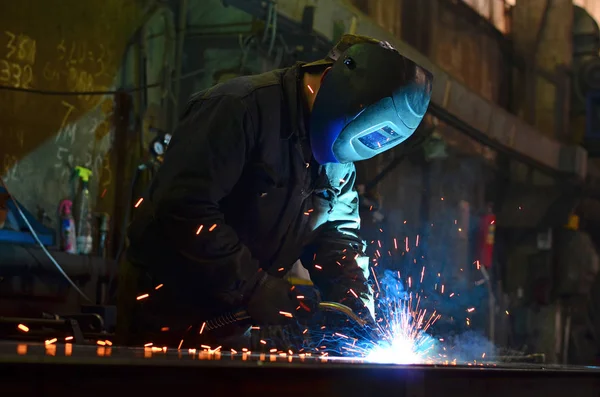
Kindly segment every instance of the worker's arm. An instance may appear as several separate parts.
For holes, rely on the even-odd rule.
[[[359,202],[358,194],[354,188],[356,173],[353,163],[346,166],[347,173],[340,181],[339,191],[330,201],[331,208],[329,212],[327,221],[317,229],[314,247],[313,266],[308,266],[313,282],[323,291],[325,300],[332,300],[347,304],[355,309],[357,303],[365,305],[372,314],[374,312],[372,291],[368,284],[369,272],[369,259],[365,255],[365,242],[359,237],[360,221],[358,208]]]
[[[228,301],[232,304],[237,304],[238,294],[242,285],[256,274],[259,267],[246,246],[241,243],[234,229],[227,224],[219,207],[220,200],[227,196],[238,181],[254,145],[255,133],[251,119],[241,99],[228,96],[195,99],[189,105],[170,143],[164,162],[159,171],[150,193],[150,201],[153,208],[154,218],[167,249],[175,253],[177,259],[171,263],[162,263],[159,272],[167,275],[177,284],[194,286],[195,294]],[[216,306],[223,302],[210,302]]]

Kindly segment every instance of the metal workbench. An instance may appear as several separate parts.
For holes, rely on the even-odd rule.
[[[435,396],[439,397],[468,396],[541,396],[548,397],[568,395],[574,397],[600,396],[600,368],[590,367],[569,368],[537,365],[523,365],[503,367],[488,363],[476,366],[377,365],[342,359],[305,358],[280,355],[264,356],[225,352],[219,353],[152,349],[99,346],[80,346],[68,344],[49,345],[6,342],[0,344],[0,385],[3,396],[91,396],[124,395],[137,396],[194,394],[198,395],[241,396],[409,396],[414,397]]]

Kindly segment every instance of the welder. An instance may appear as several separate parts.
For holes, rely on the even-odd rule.
[[[160,342],[185,347],[204,332],[218,343],[246,343],[248,324],[261,329],[261,339],[304,332],[297,321],[316,311],[315,301],[323,300],[343,303],[364,319],[373,322],[373,296],[369,281],[369,260],[365,255],[365,243],[359,235],[358,195],[355,190],[355,162],[371,158],[402,143],[414,133],[429,105],[432,77],[429,72],[403,56],[388,43],[362,36],[345,35],[324,59],[254,76],[238,77],[193,95],[171,140],[162,165],[137,211],[129,230],[128,263],[120,272],[120,314],[129,320],[118,325],[128,344],[150,343],[162,335],[170,335]],[[249,323],[213,333],[203,330],[204,320],[242,309],[251,317]],[[298,259],[309,272],[313,287],[294,287],[284,278]]]

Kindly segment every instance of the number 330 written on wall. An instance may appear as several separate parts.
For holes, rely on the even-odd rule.
[[[30,65],[21,65],[17,63],[11,62],[4,59],[0,59],[0,82],[18,88],[30,88],[33,80],[33,72]]]

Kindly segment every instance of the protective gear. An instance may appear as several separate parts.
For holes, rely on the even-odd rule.
[[[350,274],[357,277],[357,284],[363,285],[368,275],[368,265],[354,259],[364,251],[359,233],[358,196],[353,188],[356,175],[354,164],[328,164],[320,166],[313,160],[305,126],[305,116],[299,88],[302,80],[301,64],[292,67],[259,75],[233,79],[194,96],[170,142],[162,164],[129,229],[128,257],[135,266],[151,276],[155,284],[136,287],[133,297],[149,293],[152,301],[163,298],[156,293],[173,295],[163,306],[168,310],[155,316],[158,327],[171,326],[167,320],[174,307],[186,306],[174,318],[187,326],[191,312],[203,319],[212,318],[243,307],[241,289],[259,268],[268,269],[271,275],[283,275],[312,246],[305,264],[310,264],[317,249],[320,269],[312,268],[311,279],[324,295],[331,282],[315,273],[327,274],[332,281]],[[160,283],[165,285],[155,293],[154,287]],[[147,343],[141,336],[138,342]],[[330,250],[336,255],[325,255]]]
[[[355,314],[359,317],[366,323],[365,327],[370,331],[378,328],[373,314],[365,302],[361,299],[348,294],[344,299],[340,299],[339,303],[343,304],[347,306],[352,309]]]
[[[309,318],[316,313],[319,309],[319,304],[321,301],[321,295],[319,290],[309,285],[294,285],[291,290],[291,292],[296,298],[300,307],[303,310],[297,309],[301,319],[305,318]]]
[[[310,131],[311,146],[315,158],[320,164],[331,163],[350,163],[371,158],[402,143],[414,133],[426,113],[429,104],[433,77],[429,72],[403,56],[386,42],[378,42],[372,39],[359,36],[350,36],[355,44],[347,45],[345,51],[330,52],[329,58],[335,59],[330,71],[326,74],[316,96],[311,116]],[[350,40],[345,35],[341,42]]]
[[[368,283],[369,270],[368,263],[368,257],[364,256],[365,241],[358,242],[350,236],[342,236],[334,234],[323,233],[321,243],[315,249],[311,258],[314,265],[309,268],[312,281],[318,286],[323,296],[323,300],[342,303],[350,297],[359,301],[361,310],[366,307],[370,313],[374,312],[374,305],[372,291]],[[307,259],[303,259],[303,263],[310,263]]]
[[[272,276],[262,271],[257,274],[255,283],[250,294],[246,308],[248,313],[252,319],[252,323],[259,326],[270,325],[284,325],[293,323],[299,318],[311,316],[316,311],[320,297],[317,291],[312,288],[293,286],[283,279]]]

